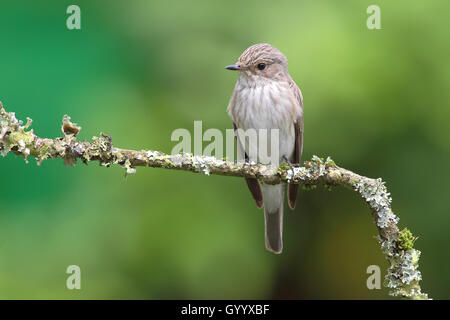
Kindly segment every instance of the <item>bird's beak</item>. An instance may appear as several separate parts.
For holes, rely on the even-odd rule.
[[[227,66],[226,65],[225,69],[230,70],[242,70],[242,69],[239,65],[235,64]]]

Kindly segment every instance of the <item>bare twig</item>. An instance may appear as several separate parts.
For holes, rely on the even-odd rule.
[[[339,167],[329,158],[323,160],[314,155],[311,161],[305,162],[305,167],[276,166],[255,164],[249,165],[220,160],[210,157],[194,155],[188,153],[169,155],[158,151],[146,150],[137,151],[117,148],[112,145],[111,137],[102,133],[97,137],[93,137],[91,142],[75,140],[81,128],[70,121],[70,117],[64,116],[62,125],[63,137],[54,139],[40,138],[30,131],[31,119],[24,125],[21,121],[17,120],[14,113],[5,111],[0,102],[0,153],[4,156],[10,152],[23,156],[25,160],[32,155],[39,165],[45,159],[62,158],[66,165],[75,165],[78,158],[85,163],[92,161],[99,161],[100,165],[108,167],[116,163],[124,168],[127,174],[135,173],[136,167],[140,166],[189,171],[198,173],[240,177],[256,178],[264,184],[293,183],[307,186],[344,186],[358,193],[370,207],[379,234],[378,241],[390,265],[386,276],[385,285],[391,289],[390,295],[414,299],[428,299],[427,294],[421,292],[419,283],[421,276],[418,266],[420,252],[413,247],[415,239],[407,229],[399,231],[397,224],[399,219],[391,210],[391,198],[382,180],[368,178]]]

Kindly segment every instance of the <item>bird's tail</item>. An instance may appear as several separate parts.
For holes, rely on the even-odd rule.
[[[283,183],[279,185],[261,185],[261,190],[263,195],[265,226],[265,243],[268,250],[279,255],[282,251],[283,247],[282,239],[283,223],[284,192],[285,188]]]

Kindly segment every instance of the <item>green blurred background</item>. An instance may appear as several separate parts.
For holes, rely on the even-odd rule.
[[[291,75],[303,91],[305,120],[304,160],[314,155],[331,156],[339,165],[369,177],[384,177],[392,194],[394,211],[401,217],[400,223],[421,238],[415,244],[421,252],[422,288],[434,298],[450,298],[449,216],[448,193],[450,150],[449,102],[450,96],[450,30],[447,16],[450,9],[449,1],[376,1],[381,8],[382,31],[366,29],[366,8],[375,1],[201,1],[182,3],[178,1],[1,1],[0,10],[0,101],[21,120],[31,116],[35,133],[43,137],[59,137],[62,116],[67,113],[83,128],[79,139],[88,139],[102,131],[112,135],[116,147],[170,151],[176,143],[169,140],[175,128],[193,129],[193,120],[203,120],[203,128],[232,128],[226,109],[237,75],[223,68],[236,60],[245,48],[257,42],[270,42],[288,56]],[[47,160],[39,167],[11,154],[0,160],[0,298],[58,299],[119,298],[147,299],[204,298],[266,299],[273,298],[306,299],[386,299],[387,289],[368,291],[366,268],[371,264],[380,265],[383,277],[388,266],[374,237],[377,232],[367,206],[354,193],[344,189],[303,191],[296,211],[285,213],[284,252],[279,257],[264,250],[263,213],[256,208],[242,179],[138,167],[137,174],[124,179],[124,171],[121,167],[103,168],[94,163],[65,168],[61,160]],[[82,30],[69,31],[66,27],[66,9],[71,3],[81,6]],[[66,267],[72,264],[81,266],[82,290],[66,290]]]

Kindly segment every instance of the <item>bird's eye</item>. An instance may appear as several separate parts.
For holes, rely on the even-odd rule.
[[[264,70],[266,66],[266,64],[262,63],[261,63],[257,65],[257,68],[260,70]]]

